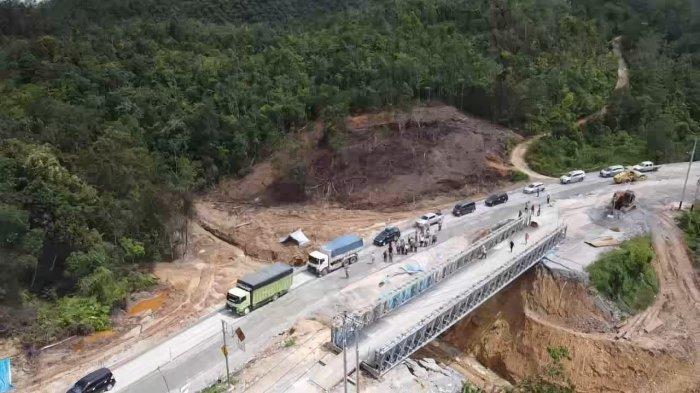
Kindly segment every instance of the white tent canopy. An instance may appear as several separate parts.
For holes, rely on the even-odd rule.
[[[305,246],[310,243],[308,237],[303,233],[301,229],[299,229],[279,239],[279,243],[285,243],[289,241],[294,241],[300,246]]]

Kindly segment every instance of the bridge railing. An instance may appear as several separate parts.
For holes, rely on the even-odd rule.
[[[480,239],[458,254],[432,266],[424,273],[416,274],[414,278],[403,285],[381,295],[377,300],[367,307],[352,312],[349,317],[355,322],[351,325],[347,324],[335,323],[331,331],[331,343],[338,351],[344,344],[353,342],[356,333],[417,297],[444,280],[450,277],[481,256],[483,250],[489,250],[499,243],[511,237],[515,233],[525,228],[530,223],[531,215],[526,214],[519,218],[509,221],[494,228],[490,234]]]
[[[362,363],[363,367],[376,377],[381,375],[424,345],[432,340],[507,285],[512,281],[537,263],[550,250],[566,236],[566,226],[560,226],[522,253],[514,257],[511,261],[482,279],[451,300],[422,319],[388,343],[376,350],[369,360]]]

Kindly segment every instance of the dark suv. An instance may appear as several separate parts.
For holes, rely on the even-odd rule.
[[[486,198],[485,202],[486,206],[494,206],[499,204],[504,203],[508,200],[508,195],[505,193],[496,193]]]
[[[395,227],[387,227],[374,238],[373,243],[378,246],[383,246],[392,241],[398,240],[400,236],[400,232],[399,228],[394,226]]]
[[[459,216],[473,212],[476,208],[474,202],[464,201],[463,202],[457,203],[454,207],[451,213],[455,216]]]
[[[108,391],[112,389],[116,382],[112,372],[106,368],[101,368],[90,373],[78,381],[67,393],[99,393]]]

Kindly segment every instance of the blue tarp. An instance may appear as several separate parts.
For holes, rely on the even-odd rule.
[[[11,367],[10,358],[5,358],[0,361],[0,393],[8,392],[12,389],[11,380]]]

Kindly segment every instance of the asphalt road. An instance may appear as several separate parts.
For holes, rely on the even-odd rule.
[[[320,312],[333,315],[338,306],[338,291],[344,287],[381,268],[381,250],[371,244],[362,249],[360,261],[350,267],[351,276],[348,280],[340,269],[320,279],[304,271],[297,272],[291,292],[276,301],[252,312],[244,317],[235,317],[225,310],[204,318],[200,322],[125,362],[111,365],[117,381],[115,391],[152,393],[165,392],[195,392],[210,384],[226,372],[222,351],[222,320],[226,322],[228,330],[239,326],[247,336],[243,347],[239,348],[229,340],[229,364],[232,372],[241,368],[257,354],[264,350],[275,337],[293,325],[298,319],[308,317]],[[545,183],[547,189],[539,196],[522,194],[522,188],[510,190],[508,203],[492,207],[486,207],[482,200],[477,201],[476,212],[458,218],[447,214],[437,241],[442,241],[454,235],[492,226],[507,218],[517,217],[517,210],[523,208],[525,201],[544,203],[548,193],[553,199],[588,193],[606,187],[613,191],[612,180],[600,178],[596,173],[589,173],[582,183],[562,185],[552,181]],[[687,164],[668,164],[658,172],[649,174],[649,180],[675,178],[684,178]],[[700,170],[696,169],[691,174],[686,201],[691,199]],[[375,253],[377,264],[368,264],[371,251]],[[401,229],[407,229],[411,222],[397,223]],[[400,263],[403,258],[395,255],[393,263]],[[681,197],[679,191],[677,195],[668,195],[669,199]]]

